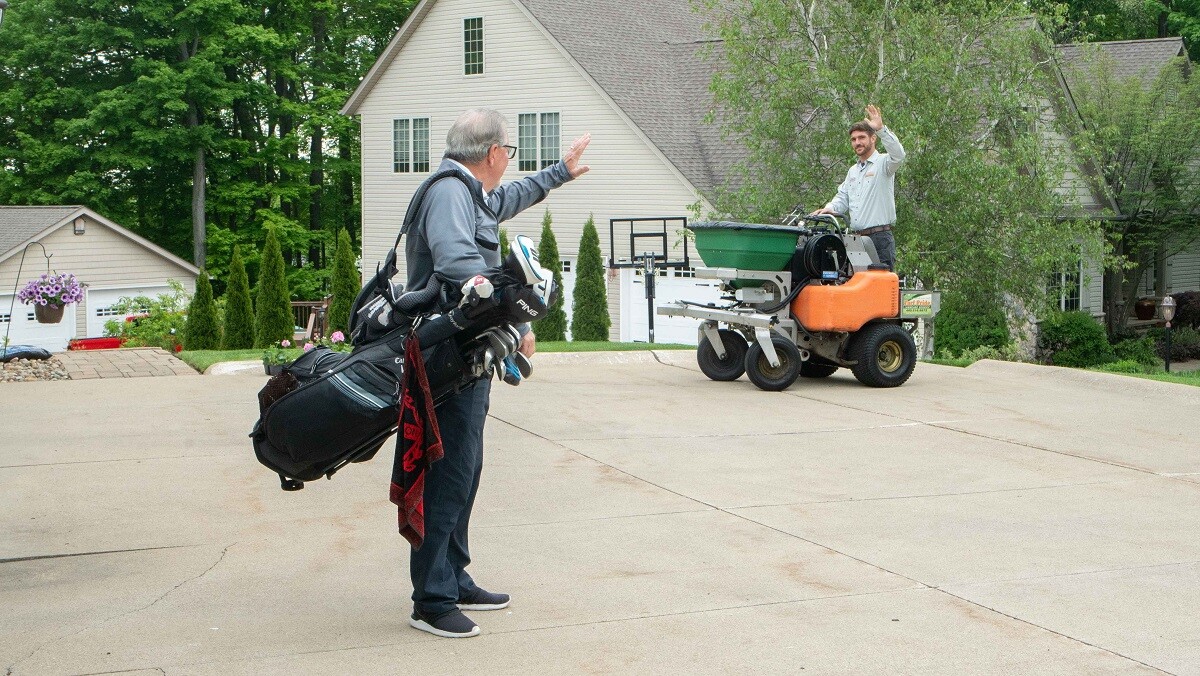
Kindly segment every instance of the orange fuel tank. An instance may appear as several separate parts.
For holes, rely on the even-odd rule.
[[[792,312],[798,322],[808,331],[856,331],[869,321],[879,318],[895,317],[899,315],[899,278],[894,272],[881,270],[869,270],[855,273],[844,285],[827,285],[811,284],[803,288],[791,306]]]

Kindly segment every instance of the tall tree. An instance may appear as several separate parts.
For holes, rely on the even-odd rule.
[[[578,265],[573,296],[573,309],[571,327],[572,341],[608,341],[611,321],[608,311],[606,281],[598,234],[593,218],[590,214],[584,227],[579,246]]]
[[[189,350],[216,350],[221,344],[221,333],[216,304],[213,297],[212,287],[206,271],[201,269],[196,284],[196,291],[187,309],[187,319],[183,332],[183,347]]]
[[[563,284],[562,269],[557,242],[552,227],[552,213],[547,209],[544,214],[539,245],[539,261],[542,266],[552,271],[554,288],[558,290],[555,300],[544,317],[538,321],[536,326],[539,339],[547,341],[564,341],[566,337],[567,320],[564,308],[565,301]]]
[[[229,350],[253,348],[254,344],[254,316],[247,273],[241,256],[239,247],[235,245],[232,252],[225,297],[224,328],[222,339],[222,349]]]
[[[1104,233],[1114,255],[1105,275],[1105,311],[1110,333],[1123,327],[1142,286],[1142,279],[1153,269],[1160,273],[1155,285],[1159,294],[1165,294],[1165,258],[1190,248],[1200,237],[1200,114],[1200,78],[1186,76],[1187,64],[1181,61],[1168,65],[1150,84],[1138,77],[1122,79],[1114,74],[1114,63],[1098,48],[1091,53],[1086,66],[1068,74],[1082,123],[1075,136],[1101,172],[1102,186],[1118,207],[1118,218],[1104,221]]]
[[[285,339],[291,339],[295,325],[291,308],[287,282],[284,272],[285,265],[280,245],[273,229],[268,229],[266,237],[255,304],[255,347],[266,347]]]
[[[351,307],[361,287],[362,282],[360,272],[356,264],[355,252],[348,232],[343,228],[338,236],[334,259],[332,286],[332,298],[329,310],[329,323],[330,331],[348,331]]]
[[[712,85],[719,117],[731,136],[744,140],[750,154],[734,185],[718,198],[718,209],[741,219],[776,219],[798,201],[814,209],[829,201],[852,159],[847,127],[862,118],[867,103],[881,107],[886,125],[897,133],[909,155],[896,177],[898,268],[901,274],[917,272],[927,284],[990,295],[1008,294],[1033,303],[1044,299],[1045,276],[1077,251],[1077,242],[1093,229],[1085,222],[1056,223],[1054,216],[1065,208],[1055,191],[1063,172],[1064,154],[1035,133],[1050,112],[1040,102],[1054,98],[1055,87],[1046,64],[1049,45],[1039,32],[1009,17],[1023,13],[1021,3],[971,0],[950,4],[930,1],[869,3],[820,0],[798,4],[781,0],[701,0],[700,5],[711,14],[713,35],[721,40],[711,55],[722,63]]]

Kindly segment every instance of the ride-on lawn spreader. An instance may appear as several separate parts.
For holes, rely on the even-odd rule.
[[[695,277],[720,280],[727,304],[721,305],[680,301],[659,306],[658,315],[700,318],[697,358],[702,373],[716,381],[732,381],[745,373],[758,388],[770,391],[785,390],[799,377],[822,378],[833,374],[840,367],[849,368],[861,383],[875,387],[896,387],[908,380],[918,357],[912,334],[919,319],[934,317],[940,304],[938,291],[902,289],[897,275],[879,264],[871,238],[855,235],[832,217],[794,214],[786,225],[764,225],[727,222],[694,222],[687,227],[694,232],[695,247],[707,267],[697,267]]]

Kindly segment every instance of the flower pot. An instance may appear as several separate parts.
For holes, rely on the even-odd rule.
[[[1150,320],[1154,318],[1157,308],[1157,304],[1153,298],[1143,298],[1136,301],[1134,305],[1134,314],[1137,320]]]
[[[35,313],[35,317],[38,323],[49,324],[55,324],[61,322],[65,309],[65,305],[42,305],[38,304],[34,305]]]
[[[267,375],[272,376],[280,374],[283,370],[285,365],[281,364],[264,364],[264,370]]]

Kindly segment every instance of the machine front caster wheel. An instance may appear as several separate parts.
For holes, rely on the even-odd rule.
[[[787,388],[799,377],[802,363],[800,352],[794,343],[780,334],[772,332],[772,343],[780,362],[778,367],[772,367],[761,346],[756,342],[750,345],[746,355],[745,367],[746,373],[751,382],[759,388],[766,391],[781,391]]]
[[[697,360],[700,370],[710,379],[716,381],[732,381],[737,379],[746,371],[745,360],[748,347],[746,340],[740,333],[729,329],[720,329],[718,332],[725,351],[724,359],[718,356],[715,349],[707,338],[703,338],[697,350]]]

